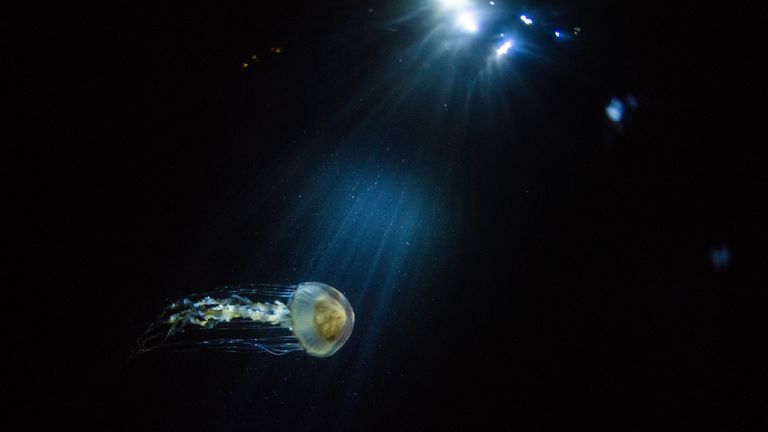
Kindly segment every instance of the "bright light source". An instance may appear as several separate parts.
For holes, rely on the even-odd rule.
[[[559,31],[555,31],[555,33],[554,31],[555,37],[560,38],[561,34]]]
[[[533,22],[533,20],[529,18],[525,15],[521,15],[520,17],[521,21],[522,21],[527,25],[531,25]]]
[[[472,14],[468,13],[464,13],[459,16],[457,21],[458,25],[466,32],[473,33],[477,31],[478,27]]]
[[[497,57],[499,57],[506,54],[512,46],[512,41],[506,41],[503,45],[496,50]]]
[[[494,1],[490,1],[489,4],[493,6],[495,5],[495,2]]]

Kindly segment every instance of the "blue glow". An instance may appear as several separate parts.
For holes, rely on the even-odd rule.
[[[560,31],[556,31],[554,32],[555,36],[555,37],[560,38],[561,34]]]
[[[639,107],[639,103],[637,99],[634,95],[630,94],[628,94],[625,99],[631,109],[636,109]]]
[[[617,98],[613,97],[610,102],[606,109],[606,113],[610,120],[616,123],[620,123],[623,117],[625,108],[623,103]]]
[[[531,25],[533,22],[534,21],[525,15],[521,15],[520,18],[523,23],[527,25]]]
[[[710,253],[711,260],[714,267],[719,270],[724,269],[728,267],[730,263],[730,252],[727,246],[721,246],[716,248],[711,248]]]

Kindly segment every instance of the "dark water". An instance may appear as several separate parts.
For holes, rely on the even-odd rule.
[[[488,55],[497,44],[489,30],[471,40],[446,29],[439,15],[402,2],[340,3],[332,5],[276,5],[214,10],[202,8],[91,11],[97,19],[52,56],[76,82],[50,103],[57,118],[54,137],[27,149],[42,161],[28,175],[24,250],[38,257],[33,270],[19,269],[19,304],[40,294],[34,322],[13,332],[13,358],[26,363],[20,397],[28,406],[53,407],[63,423],[96,424],[107,430],[468,430],[609,421],[625,430],[730,417],[723,408],[737,403],[741,416],[760,404],[738,387],[765,374],[743,350],[751,337],[737,329],[765,330],[765,320],[753,311],[761,265],[759,193],[747,196],[747,188],[766,184],[744,129],[730,127],[741,118],[742,92],[724,106],[720,99],[732,93],[717,86],[704,58],[716,39],[690,10],[679,6],[660,13],[650,5],[622,8],[594,1],[580,5],[545,3],[525,9],[542,20],[529,30],[517,22],[515,6],[488,19],[488,25],[512,31],[521,49],[501,63]],[[356,327],[347,345],[331,358],[317,359],[302,354],[156,353],[130,358],[136,339],[169,300],[221,286],[254,283],[292,284],[316,279],[344,291],[356,310]],[[630,96],[639,104],[616,126],[605,115],[610,99]],[[569,40],[553,40],[550,29],[578,27],[584,30]]]

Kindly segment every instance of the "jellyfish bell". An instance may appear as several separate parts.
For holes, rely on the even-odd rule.
[[[343,294],[331,286],[317,282],[300,283],[292,296],[288,306],[292,322],[292,330],[302,348],[310,355],[321,357],[331,356],[350,338],[354,324],[354,312],[350,304]]]
[[[192,294],[182,299],[171,303],[139,339],[137,354],[161,348],[190,351],[209,349],[224,351],[257,351],[279,355],[302,350],[311,356],[326,357],[333,355],[344,345],[351,335],[354,324],[354,312],[350,303],[342,293],[331,286],[318,282],[307,282],[296,285],[253,285],[223,288],[209,293]]]

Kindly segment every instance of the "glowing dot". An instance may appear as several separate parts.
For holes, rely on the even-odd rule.
[[[554,32],[555,36],[559,38],[561,35],[562,34],[558,31],[556,31]]]
[[[459,16],[457,21],[460,27],[466,32],[473,33],[477,31],[478,27],[471,13],[464,13]]]
[[[242,67],[245,68],[246,68],[250,65],[246,62],[244,62],[243,64],[242,62]]]
[[[520,18],[523,23],[527,25],[531,25],[533,22],[534,21],[525,15],[521,15]]]
[[[489,4],[493,6],[495,5],[495,2],[494,1],[490,1]]]

